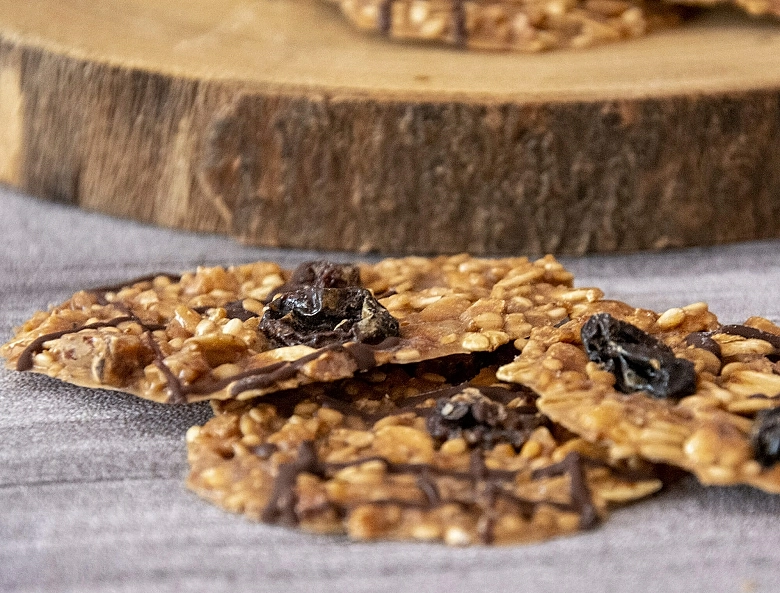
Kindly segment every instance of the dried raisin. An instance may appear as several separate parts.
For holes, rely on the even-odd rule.
[[[315,347],[322,347],[330,344],[351,341],[365,342],[371,344],[378,343],[388,337],[401,335],[399,323],[372,295],[367,289],[355,287],[341,288],[325,288],[309,286],[281,294],[268,304],[259,327],[262,332],[277,344],[286,346],[303,344]]]
[[[606,313],[599,313],[590,317],[583,326],[581,332],[581,339],[590,360],[599,363],[606,370],[614,374],[616,378],[615,388],[624,393],[643,391],[656,398],[678,399],[695,392],[696,386],[696,379],[693,362],[675,357],[673,351],[665,344],[633,325],[613,317]]]

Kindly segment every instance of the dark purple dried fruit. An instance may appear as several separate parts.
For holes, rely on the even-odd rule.
[[[581,329],[581,339],[590,360],[599,363],[606,370],[614,374],[616,378],[615,388],[624,393],[644,391],[656,398],[678,399],[694,393],[696,388],[696,379],[693,362],[675,357],[672,350],[657,339],[631,324],[617,319],[606,313],[600,313],[590,317]]]
[[[470,445],[490,448],[496,444],[506,442],[519,449],[527,440],[533,429],[544,424],[544,418],[535,410],[511,408],[486,396],[476,387],[467,387],[454,396],[439,398],[432,413],[426,418],[426,428],[433,438],[443,441],[461,437]]]
[[[269,303],[259,326],[260,330],[277,344],[286,346],[302,344],[314,347],[322,347],[330,344],[354,341],[372,344],[378,343],[386,338],[400,335],[399,322],[366,289],[357,287],[339,288],[325,288],[309,286],[282,294]]]
[[[751,437],[751,442],[754,453],[754,458],[765,468],[771,467],[780,460],[780,408],[764,410],[757,413],[753,426]]]

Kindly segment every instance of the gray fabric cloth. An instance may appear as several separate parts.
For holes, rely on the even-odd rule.
[[[185,430],[211,416],[208,404],[171,408],[120,394],[76,388],[45,377],[2,370],[0,378],[0,590],[78,592],[137,591],[389,591],[554,591],[560,593],[580,591],[746,592],[778,590],[780,579],[780,498],[745,487],[704,489],[688,478],[654,498],[617,511],[597,530],[540,544],[499,548],[450,549],[439,545],[395,543],[355,544],[340,538],[311,536],[247,521],[210,506],[185,489]],[[316,254],[307,252],[248,248],[227,239],[149,227],[47,203],[0,188],[0,341],[35,311],[61,301],[79,288],[111,283],[159,271],[180,271],[201,264],[228,264],[269,258],[290,265]],[[658,310],[705,299],[724,322],[738,322],[755,313],[780,321],[780,242],[757,242],[716,248],[565,259],[581,285],[598,285],[611,297]]]

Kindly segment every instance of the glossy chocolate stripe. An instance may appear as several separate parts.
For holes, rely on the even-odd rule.
[[[742,325],[725,325],[714,331],[717,333],[740,336],[749,339],[756,339],[768,342],[774,347],[776,353],[780,352],[780,336],[748,326]]]
[[[56,339],[68,334],[75,333],[86,330],[98,329],[104,327],[115,327],[124,322],[137,322],[136,318],[129,316],[121,316],[105,322],[98,322],[66,330],[63,330],[42,335],[31,342],[21,353],[17,362],[16,369],[19,371],[29,371],[33,366],[33,356],[43,350],[43,346],[45,342]]]
[[[576,452],[570,452],[561,462],[536,470],[532,474],[532,479],[568,474],[570,478],[570,489],[572,501],[580,510],[580,526],[584,529],[595,526],[599,520],[587,482],[581,455]]]
[[[775,355],[780,354],[780,336],[752,327],[740,324],[728,324],[711,331],[705,332],[693,332],[685,338],[685,343],[690,346],[706,350],[710,352],[720,359],[722,359],[722,353],[720,345],[711,337],[718,334],[734,335],[742,337],[746,339],[756,339],[764,341],[768,343],[774,348],[774,352],[769,355]]]
[[[697,348],[703,349],[715,355],[719,359],[723,358],[720,345],[711,337],[711,332],[694,332],[685,337],[685,343],[690,346]]]
[[[150,332],[145,332],[142,339],[154,354],[154,359],[153,363],[161,372],[166,380],[169,393],[168,403],[186,403],[186,398],[182,388],[181,382],[164,362],[164,356],[159,346],[155,341]]]

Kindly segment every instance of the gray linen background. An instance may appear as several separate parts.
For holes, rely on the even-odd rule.
[[[704,489],[688,478],[657,497],[615,512],[609,521],[594,531],[535,545],[500,548],[449,549],[439,545],[392,543],[357,544],[338,538],[312,536],[250,522],[210,506],[185,489],[185,429],[210,417],[209,406],[167,407],[120,394],[76,388],[45,377],[2,370],[0,380],[0,591],[135,591],[346,591],[446,591],[450,593],[481,591],[581,591],[748,592],[780,590],[780,498],[743,487]],[[116,282],[154,272],[271,259],[290,265],[322,253],[248,248],[227,239],[154,228],[38,201],[0,188],[0,341],[35,311],[61,301],[79,288]],[[755,313],[779,322],[780,242],[755,242],[718,248],[564,259],[581,285],[598,285],[611,297],[658,310],[705,299],[724,322],[738,322]]]

